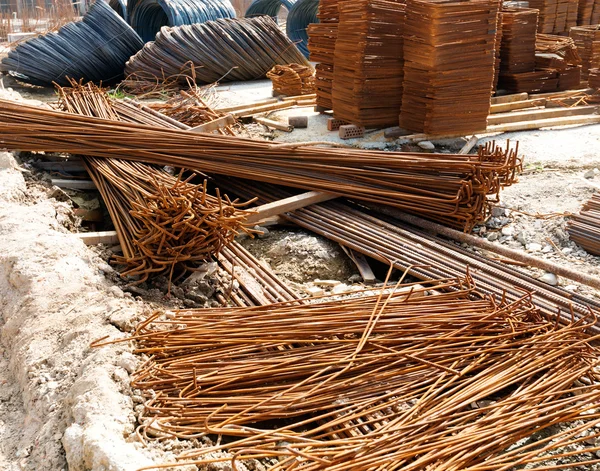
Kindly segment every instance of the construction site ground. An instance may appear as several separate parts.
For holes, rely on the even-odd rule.
[[[8,471],[35,470],[129,471],[156,463],[171,462],[178,451],[203,445],[196,441],[153,440],[144,445],[135,432],[143,398],[128,383],[138,361],[129,342],[93,349],[90,344],[101,337],[122,338],[128,335],[137,322],[158,308],[212,304],[210,282],[201,301],[176,294],[167,299],[164,282],[130,290],[107,262],[111,253],[109,247],[86,247],[73,232],[78,224],[68,202],[57,200],[53,187],[28,162],[29,157],[0,153],[0,327],[0,469]],[[600,277],[600,258],[588,254],[568,239],[566,228],[569,213],[575,213],[600,187],[600,125],[577,127],[520,132],[482,138],[480,144],[490,139],[518,141],[525,164],[519,183],[505,190],[488,223],[475,229],[484,238]],[[243,245],[268,264],[299,293],[308,293],[315,287],[336,294],[362,285],[356,269],[337,244],[290,226],[269,227],[261,238],[241,240]],[[320,115],[307,107],[272,113],[269,118],[281,121],[292,115],[309,115],[309,128],[286,133],[252,123],[241,131],[256,138],[290,142],[332,141],[370,149],[420,150],[418,143],[384,139],[382,131],[369,132],[364,139],[342,141],[326,128],[327,115]],[[209,92],[214,104],[224,106],[248,103],[272,96],[270,81],[255,82],[223,85]],[[25,87],[5,79],[2,94],[11,95],[10,87],[27,99],[50,101],[55,98],[52,89]],[[600,293],[565,279],[556,279],[538,270],[526,269],[534,276],[598,299]],[[433,142],[436,152],[455,152],[465,144],[465,138]],[[263,463],[247,463],[248,470],[263,470]]]

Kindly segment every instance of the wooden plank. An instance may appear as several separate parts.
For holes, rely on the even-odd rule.
[[[235,124],[235,118],[230,114],[225,116],[192,128],[188,131],[202,133],[211,132]]]
[[[558,92],[554,92],[535,94],[530,94],[530,98],[534,99],[541,98],[562,98],[586,93],[587,94],[592,94],[596,92],[596,90],[592,88],[588,88],[584,89],[572,90]]]
[[[216,108],[214,111],[220,113],[230,113],[236,111],[243,110],[265,105],[270,104],[278,103],[280,101],[276,98],[270,98],[272,99],[267,99],[252,103],[249,103],[227,107]]]
[[[371,268],[367,260],[364,255],[342,245],[341,246],[343,250],[354,263],[358,269],[361,276],[365,284],[374,284],[376,281],[376,277]]]
[[[547,99],[543,98],[539,98],[541,99],[536,99],[520,101],[508,103],[492,104],[490,110],[490,114],[506,112],[514,110],[530,108],[542,106],[546,106]]]
[[[263,220],[272,216],[276,216],[287,212],[296,210],[304,207],[334,199],[339,195],[323,192],[311,191],[297,195],[270,203],[259,206],[256,208],[256,212],[249,216],[247,222],[251,224]]]
[[[478,143],[479,139],[477,136],[472,136],[467,142],[460,150],[457,154],[468,154],[473,148]]]
[[[295,101],[284,101],[286,102],[281,102],[259,106],[251,107],[231,112],[232,115],[236,117],[252,116],[258,114],[285,109],[293,108],[298,103]]]
[[[119,243],[118,237],[116,231],[105,231],[101,232],[84,232],[75,234],[87,245],[98,245],[96,244],[114,245]]]
[[[254,121],[258,123],[274,129],[277,129],[286,132],[292,132],[294,128],[288,124],[283,123],[266,118],[254,117]]]
[[[488,126],[487,132],[511,132],[515,131],[539,129],[541,128],[562,126],[575,125],[581,125],[600,124],[600,115],[592,115],[590,116],[575,116],[555,118],[544,119],[532,121],[525,121],[513,123],[508,123]]]
[[[514,123],[524,121],[533,121],[542,119],[566,117],[569,116],[578,116],[594,114],[598,111],[598,106],[580,106],[582,107],[562,108],[554,108],[537,110],[521,111],[506,113],[496,114],[488,117],[488,125],[495,125],[509,123]]]
[[[528,93],[520,93],[516,94],[512,94],[503,96],[492,97],[491,101],[492,105],[495,104],[499,104],[508,103],[527,100],[529,97]]]
[[[75,189],[82,190],[95,190],[96,186],[93,181],[90,180],[52,179],[52,184],[61,188]]]

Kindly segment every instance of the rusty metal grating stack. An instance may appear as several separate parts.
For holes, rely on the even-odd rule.
[[[398,111],[401,107],[403,75],[403,34],[405,18],[405,2],[382,0],[357,0],[339,3],[340,17],[335,53],[335,64],[333,88],[333,108],[335,118],[347,121],[358,126],[371,127],[393,126],[398,124]]]
[[[467,134],[485,130],[490,106],[494,75],[496,30],[499,2],[495,0],[413,0],[407,4],[404,47],[405,71],[404,89],[400,119],[400,126],[408,130],[433,134]]]
[[[589,70],[595,68],[600,68],[600,25],[592,25],[588,26],[581,26],[573,27],[570,31],[570,36],[574,41],[577,47],[578,52],[582,60],[582,72],[581,74],[582,80],[587,80],[588,76]]]
[[[538,32],[542,33],[553,34],[568,32],[570,28],[577,25],[579,0],[529,0],[529,8],[538,9],[540,13],[538,27]]]
[[[588,80],[588,84],[590,88],[594,88],[600,90],[600,69],[590,69],[589,71]]]
[[[317,96],[316,100],[317,106],[324,110],[329,110],[333,109],[332,98],[332,92],[334,61],[334,53],[337,36],[339,16],[338,9],[339,0],[321,0],[317,16],[319,23],[310,24],[307,31],[309,36],[308,47],[310,54],[310,60],[314,62],[319,62],[316,66],[315,83]]]
[[[505,8],[500,12],[500,16],[502,23],[502,37],[500,51],[501,64],[500,65],[500,73],[501,77],[508,75],[533,71],[535,68],[536,36],[539,10],[524,8]]]
[[[600,0],[579,0],[578,16],[577,21],[577,25],[592,25],[600,23]]]
[[[579,215],[574,215],[568,225],[568,231],[571,239],[591,254],[600,255],[600,194],[595,194],[583,207]]]

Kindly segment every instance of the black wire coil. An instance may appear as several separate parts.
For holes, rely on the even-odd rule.
[[[67,77],[79,80],[98,82],[109,82],[122,78],[125,62],[144,46],[142,40],[126,22],[103,0],[95,0],[81,21],[68,23],[56,32],[52,32],[32,38],[20,44],[3,59],[0,65],[0,71],[13,74],[25,81],[40,85],[47,85],[55,82],[61,85],[68,85]]]
[[[145,42],[152,41],[162,26],[179,26],[205,22],[225,18],[235,18],[235,10],[229,0],[129,0],[127,6],[129,23]]]
[[[153,81],[176,76],[185,83],[186,77],[191,77],[198,83],[213,83],[219,81],[251,80],[263,78],[274,65],[283,65],[294,63],[309,65],[305,58],[268,15],[254,18],[224,19],[197,24],[161,29],[154,42],[149,43],[126,63],[126,74]]]
[[[279,13],[281,6],[284,6],[289,12],[293,6],[296,2],[296,0],[254,0],[245,13],[245,17],[251,17],[256,16],[267,15],[275,18]]]
[[[126,21],[128,21],[127,10],[127,1],[125,0],[109,0],[109,6],[118,13],[120,17],[124,19]]]
[[[310,23],[319,23],[317,15],[319,0],[298,0],[289,11],[286,29],[288,37],[296,44],[299,50],[303,53],[305,57],[309,57],[308,44],[308,37],[307,28]]]

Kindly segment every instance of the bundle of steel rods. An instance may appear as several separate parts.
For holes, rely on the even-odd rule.
[[[598,352],[585,332],[586,321],[560,326],[540,316],[527,295],[515,302],[478,297],[469,279],[439,279],[424,285],[396,285],[375,294],[342,300],[325,299],[309,306],[286,303],[257,308],[194,310],[152,315],[136,330],[137,352],[152,356],[135,374],[131,386],[142,389],[148,398],[140,432],[148,436],[192,438],[210,434],[236,437],[235,441],[182,453],[178,463],[161,465],[206,464],[230,460],[234,470],[238,461],[256,458],[276,458],[270,470],[315,470],[422,469],[499,471],[521,465],[544,465],[551,458],[575,456],[600,449],[598,445],[585,445],[600,435],[594,427],[600,424],[600,413],[596,410],[600,395],[597,376]],[[588,466],[600,461],[592,455],[584,461]]]
[[[127,14],[130,24],[145,42],[153,40],[155,36],[163,26],[176,26],[187,25],[212,21],[223,18],[235,18],[235,11],[229,0],[129,0],[127,6]]]
[[[338,4],[340,0],[320,0],[317,16],[319,22],[310,24],[307,30],[309,38],[307,47],[310,52],[310,60],[318,63],[315,68],[316,70],[316,92],[317,96],[316,101],[318,106],[324,110],[333,109],[332,98],[333,74],[335,46],[338,32],[339,14]]]
[[[486,129],[494,78],[496,30],[499,2],[495,0],[469,0],[443,1],[413,0],[407,3],[404,43],[404,80],[400,126],[411,131],[442,135],[458,135],[471,134]]]
[[[116,261],[126,267],[121,272],[122,277],[139,277],[137,283],[145,282],[152,275],[167,274],[170,280],[174,275],[178,277],[194,270],[199,263],[208,260],[225,246],[232,242],[235,235],[246,230],[244,224],[248,213],[240,209],[241,205],[231,201],[227,197],[221,198],[218,191],[216,197],[207,194],[206,181],[200,185],[191,183],[193,174],[184,179],[181,174],[174,176],[157,167],[137,162],[129,162],[114,158],[102,159],[86,156],[83,160],[89,173],[102,195],[117,231],[123,253],[123,257],[116,257]],[[59,88],[61,107],[70,113],[114,120],[141,121],[163,121],[162,127],[176,127],[152,115],[145,117],[142,111],[130,105],[119,104],[115,107],[102,90],[89,84],[85,86],[73,82],[73,88]],[[122,115],[118,112],[123,109],[127,110]]]
[[[497,195],[501,188],[514,183],[521,163],[516,149],[501,149],[492,143],[480,148],[478,155],[404,153],[322,148],[311,146],[276,144],[226,136],[186,132],[79,116],[0,101],[0,146],[12,149],[65,152],[104,158],[113,157],[184,168],[196,171],[246,178],[305,189],[330,192],[356,199],[395,206],[467,230],[487,217],[489,210],[489,196]]]
[[[382,127],[398,125],[398,111],[401,106],[404,73],[403,40],[406,7],[404,3],[385,0],[358,0],[353,2],[341,2],[339,6],[339,24],[334,57],[335,61],[333,85],[333,109],[335,118],[363,127]]]
[[[595,194],[583,207],[580,214],[573,216],[568,225],[568,231],[571,239],[591,254],[600,255],[600,194]]]
[[[273,92],[278,95],[297,96],[313,94],[315,90],[314,70],[310,67],[297,64],[290,64],[288,65],[278,65],[274,67],[267,73],[267,77],[272,81],[273,87]]]
[[[137,54],[126,62],[126,75],[132,75],[151,81],[159,80],[163,77],[177,76],[183,84],[190,78],[198,83],[212,83],[221,81],[252,80],[264,77],[273,66],[294,63],[309,66],[308,62],[270,17],[264,16],[255,18],[225,19],[203,23],[162,29],[157,35],[155,41],[146,44]]]
[[[129,58],[143,47],[143,42],[133,29],[103,0],[98,0],[91,5],[88,11],[81,21],[67,24],[58,31],[38,36],[20,44],[2,60],[0,71],[17,75],[21,79],[35,84],[46,85],[57,83],[61,85],[68,85],[68,77],[87,81],[104,82],[114,81],[123,77],[124,65]]]
[[[459,276],[469,270],[480,292],[506,298],[510,301],[516,301],[525,292],[536,292],[535,305],[546,315],[567,322],[574,316],[578,318],[589,314],[591,309],[595,312],[600,312],[600,302],[585,296],[546,284],[533,278],[528,274],[495,260],[485,257],[395,219],[373,216],[371,210],[367,211],[336,202],[327,202],[283,214],[285,218],[301,227],[321,235],[380,262],[408,271],[410,275],[422,280]],[[288,197],[291,192],[269,185],[263,185],[259,188],[243,180],[216,178],[217,185],[240,197],[258,197],[262,204]],[[593,331],[600,332],[600,326],[596,326]]]

